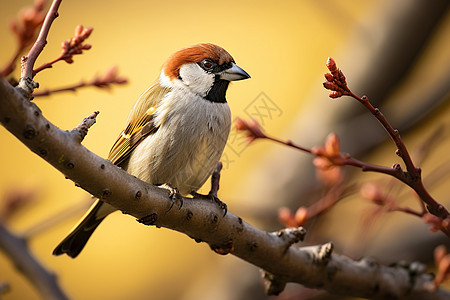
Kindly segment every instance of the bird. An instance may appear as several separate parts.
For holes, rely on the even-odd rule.
[[[211,175],[219,162],[227,141],[231,125],[231,112],[226,99],[226,92],[231,82],[250,78],[249,74],[236,64],[232,56],[222,47],[209,43],[201,43],[184,48],[171,55],[163,65],[158,78],[139,98],[130,112],[125,127],[113,145],[109,153],[108,160],[145,182],[163,187],[182,195],[195,195],[197,191]],[[53,255],[66,254],[73,258],[77,257],[83,249],[94,231],[105,218],[116,209],[98,198],[74,228],[53,251]]]

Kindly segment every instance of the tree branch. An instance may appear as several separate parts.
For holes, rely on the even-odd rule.
[[[94,78],[87,82],[83,80],[76,84],[60,88],[39,90],[38,92],[33,92],[33,97],[37,97],[48,96],[52,94],[61,92],[70,91],[75,92],[81,88],[88,87],[95,87],[103,89],[110,89],[112,85],[118,85],[125,84],[129,81],[124,77],[120,76],[118,73],[118,67],[113,66],[100,76],[95,76]]]
[[[443,220],[442,231],[448,236],[450,236],[450,214],[446,208],[435,200],[424,187],[421,176],[421,169],[415,166],[405,144],[401,138],[398,130],[394,129],[378,108],[374,108],[366,96],[360,97],[354,94],[347,85],[346,78],[342,71],[338,69],[334,60],[330,56],[327,61],[327,67],[331,73],[325,73],[326,82],[322,83],[326,89],[330,90],[329,98],[338,98],[345,95],[353,98],[359,102],[378,120],[397,147],[396,154],[401,157],[406,166],[407,171],[405,173],[399,164],[394,165],[395,172],[391,175],[402,181],[413,189],[426,204],[429,212]]]
[[[55,274],[50,273],[35,259],[29,251],[25,239],[17,237],[6,229],[0,221],[0,247],[15,266],[37,289],[40,292],[43,299],[59,300],[68,298],[60,288],[57,282]]]
[[[31,96],[32,88],[30,90],[30,86],[33,88],[37,87],[37,83],[33,82],[34,75],[33,70],[34,64],[37,58],[44,48],[47,42],[46,39],[52,23],[58,16],[58,9],[60,5],[62,0],[54,0],[46,16],[40,32],[38,37],[32,48],[30,50],[27,56],[22,57],[21,76],[19,86]]]
[[[0,71],[0,76],[7,76],[12,73],[15,69],[17,60],[21,54],[30,44],[34,42],[36,35],[37,30],[45,19],[45,14],[43,13],[45,6],[45,0],[35,0],[33,6],[21,11],[21,12],[17,20],[12,21],[10,24],[10,28],[16,38],[17,42],[17,48],[15,52],[12,56],[10,60]]]
[[[312,288],[321,288],[333,293],[351,296],[383,299],[387,297],[409,297],[409,299],[448,299],[450,292],[438,288],[434,290],[433,278],[422,271],[412,271],[403,267],[387,267],[368,260],[354,261],[349,258],[332,253],[332,244],[302,248],[291,246],[299,236],[285,230],[275,233],[271,233],[255,228],[230,212],[224,216],[220,208],[210,201],[185,198],[182,209],[168,210],[172,202],[167,191],[141,181],[108,161],[94,154],[80,144],[80,134],[77,129],[69,131],[62,131],[42,116],[40,109],[28,99],[21,89],[11,87],[4,79],[0,79],[0,123],[29,148],[88,192],[126,213],[138,218],[146,224],[169,228],[183,233],[198,241],[203,241],[209,244],[211,248],[223,254],[230,253],[246,261],[262,268],[266,273],[271,274],[272,281],[277,283],[296,282]],[[268,291],[280,292],[280,287]]]
[[[62,51],[59,56],[55,59],[51,61],[40,66],[33,70],[32,77],[33,77],[38,73],[48,68],[52,68],[55,63],[59,61],[65,61],[70,64],[73,63],[73,55],[78,55],[83,53],[83,50],[87,50],[91,49],[91,45],[82,43],[89,37],[93,30],[92,27],[85,28],[81,25],[77,25],[74,36],[68,41],[64,41],[62,44]],[[53,13],[50,10],[49,13]]]

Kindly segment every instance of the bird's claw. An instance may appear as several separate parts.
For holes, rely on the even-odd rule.
[[[210,201],[217,204],[218,205],[220,209],[224,210],[224,212],[223,216],[225,216],[227,213],[227,205],[218,198],[215,194],[211,192],[206,195],[197,193],[196,192],[192,192],[191,195],[195,196],[194,197]]]
[[[169,191],[169,197],[171,200],[171,204],[168,210],[169,211],[172,209],[176,201],[178,200],[180,201],[180,205],[178,209],[181,209],[183,205],[183,200],[178,190],[178,189],[172,187],[167,184],[164,184],[159,186],[159,187],[165,189]]]
[[[224,212],[223,217],[227,214],[227,204],[223,202],[215,195],[211,193],[207,195],[213,200],[211,201],[215,202]]]

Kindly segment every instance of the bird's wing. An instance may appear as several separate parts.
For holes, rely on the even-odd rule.
[[[110,151],[108,158],[110,161],[116,165],[120,165],[128,159],[131,153],[145,137],[155,132],[159,129],[154,123],[154,113],[161,100],[171,89],[163,87],[157,83],[156,83],[146,90],[136,103],[129,115],[126,128],[122,131]]]

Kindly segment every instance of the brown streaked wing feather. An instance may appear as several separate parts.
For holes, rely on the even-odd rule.
[[[156,132],[157,128],[153,123],[154,115],[144,115],[137,125],[132,128],[132,126],[128,126],[126,130],[124,130],[117,140],[110,152],[108,159],[114,164],[119,165],[129,158],[132,151],[146,136],[152,133]]]
[[[162,87],[157,83],[155,83],[139,98],[129,115],[126,128],[122,132],[117,139],[110,151],[108,158],[111,162],[117,165],[120,165],[129,158],[131,153],[145,137],[157,131],[157,128],[154,123],[154,112],[161,99],[171,90],[171,89]]]

